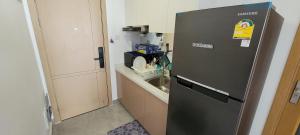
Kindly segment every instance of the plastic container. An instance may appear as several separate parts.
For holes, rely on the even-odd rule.
[[[143,54],[149,54],[158,53],[160,50],[159,46],[151,44],[136,44],[134,50],[135,48],[135,52],[136,51]]]

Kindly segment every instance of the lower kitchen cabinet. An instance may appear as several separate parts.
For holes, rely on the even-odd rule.
[[[167,115],[167,104],[154,96],[141,87],[136,84],[123,75],[117,72],[117,79],[119,99],[121,103],[133,117],[141,123],[148,132],[152,135],[165,135],[166,133]]]
[[[117,72],[118,78],[118,90],[119,88],[121,93],[119,96],[120,102],[135,119],[141,122],[143,118],[145,107],[144,109],[145,103],[145,93],[142,88],[137,85],[133,82],[124,76],[118,73]]]
[[[150,133],[152,135],[165,135],[166,133],[167,114],[167,104],[158,99],[151,94],[147,92],[145,94],[145,108],[144,115],[143,119],[142,124]]]

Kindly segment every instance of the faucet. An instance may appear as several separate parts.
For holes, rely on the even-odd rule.
[[[162,70],[159,79],[160,77],[159,81],[160,79],[160,84],[163,85],[166,83],[167,76],[166,76],[167,74],[166,69],[169,69],[167,68],[170,63],[170,61],[167,56],[167,53],[163,53],[165,54],[159,58],[159,65],[161,65],[161,70]]]

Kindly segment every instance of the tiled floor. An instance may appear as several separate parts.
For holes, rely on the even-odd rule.
[[[133,119],[123,107],[120,103],[115,103],[115,104],[109,107],[104,108],[93,111],[73,118],[66,120],[59,124],[54,126],[53,129],[53,135],[106,135],[108,131],[109,131],[120,126],[129,122],[133,121]]]

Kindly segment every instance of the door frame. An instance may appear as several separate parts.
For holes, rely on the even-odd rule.
[[[57,124],[61,122],[61,119],[54,88],[52,78],[51,80],[50,68],[48,60],[44,42],[44,39],[39,22],[37,7],[36,8],[35,0],[28,0],[28,7],[30,11],[31,18],[33,27],[37,42],[37,44],[39,51],[43,67],[44,73],[46,77],[47,87],[49,95],[52,108],[52,110],[54,117],[54,123]],[[110,68],[109,47],[107,19],[106,6],[106,0],[100,0],[101,6],[101,17],[102,27],[103,43],[105,59],[105,66],[106,78],[108,98],[108,105],[112,105],[112,92],[111,83]]]
[[[274,135],[276,132],[277,128],[286,106],[289,102],[291,96],[293,92],[294,83],[293,80],[294,80],[296,76],[296,72],[299,70],[300,66],[300,27],[299,25],[297,34],[296,34],[292,48],[291,48],[289,56],[279,84],[270,112],[263,131],[263,135]]]

